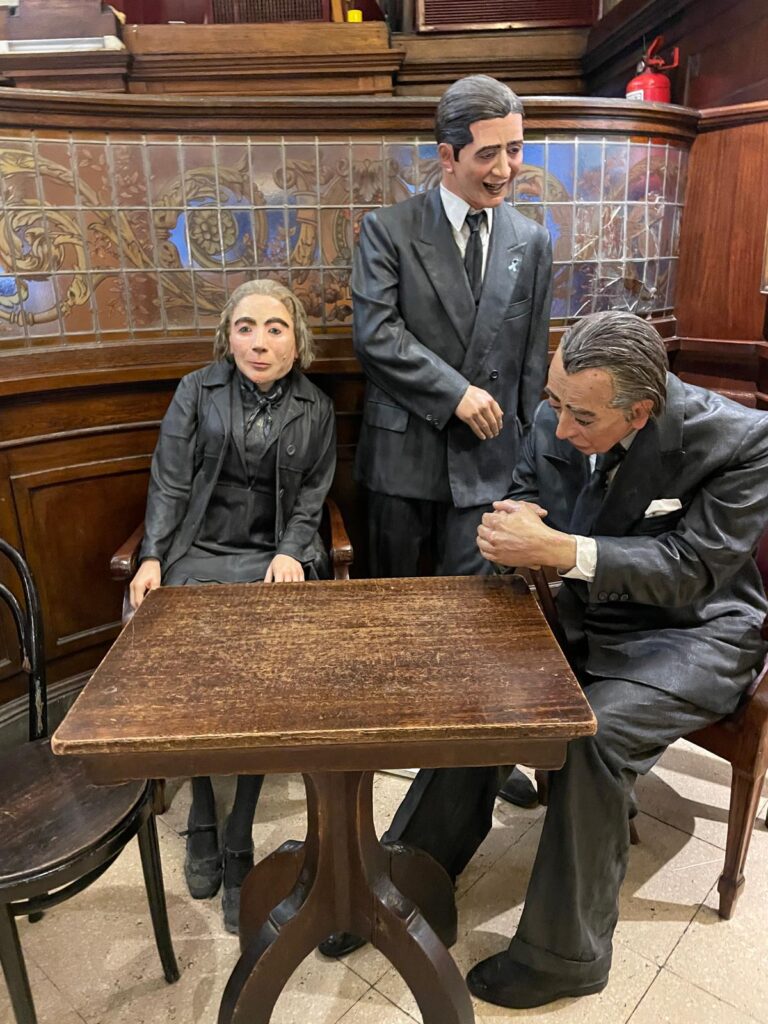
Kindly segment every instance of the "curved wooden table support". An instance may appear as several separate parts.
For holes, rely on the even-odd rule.
[[[225,990],[219,1024],[265,1024],[294,968],[332,931],[347,930],[363,936],[385,954],[413,991],[426,1024],[473,1024],[469,992],[445,947],[456,941],[456,921],[451,880],[427,854],[396,844],[379,844],[372,823],[372,770],[410,765],[430,768],[518,763],[553,769],[563,764],[569,739],[595,733],[595,719],[526,584],[517,577],[440,577],[419,579],[324,581],[305,584],[159,588],[150,594],[95,673],[51,742],[55,753],[79,758],[98,783],[184,775],[303,772],[307,787],[308,829],[305,843],[290,842],[252,869],[241,899],[241,957]]]
[[[445,946],[456,941],[456,919],[452,883],[442,868],[426,854],[399,845],[385,846],[378,842],[372,822],[372,771],[313,773],[304,776],[307,790],[308,822],[306,844],[288,843],[256,865],[244,884],[241,901],[241,957],[227,985],[218,1019],[221,1024],[267,1024],[282,989],[298,965],[332,931],[351,931],[367,939],[388,958],[413,991],[425,1024],[472,1024],[474,1016],[466,985]],[[423,912],[411,897],[418,893]]]

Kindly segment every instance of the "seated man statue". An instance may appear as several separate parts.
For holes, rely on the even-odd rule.
[[[768,607],[752,552],[768,520],[768,417],[668,374],[665,346],[653,326],[628,312],[610,311],[585,317],[567,331],[550,367],[545,401],[539,406],[515,471],[512,493],[484,517],[478,532],[479,549],[488,560],[508,566],[551,566],[564,577],[557,603],[571,661],[598,720],[597,735],[570,742],[564,768],[551,774],[547,813],[520,923],[508,949],[477,964],[468,974],[468,987],[477,998],[518,1009],[600,991],[608,982],[620,889],[627,865],[631,795],[637,775],[647,773],[671,742],[733,711],[765,655],[759,631]],[[407,794],[397,813],[401,841],[424,848],[456,877],[490,827],[496,780],[494,768],[442,769],[412,807]],[[449,794],[459,814],[445,814]]]

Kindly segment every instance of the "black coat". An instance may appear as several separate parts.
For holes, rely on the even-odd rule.
[[[145,521],[145,534],[139,557],[160,559],[163,572],[186,553],[194,541],[218,479],[231,434],[231,381],[235,366],[228,360],[213,363],[181,379],[163,420],[152,463]],[[321,516],[323,503],[332,483],[336,459],[334,414],[331,400],[297,370],[293,370],[292,383],[277,440],[275,550],[303,562],[313,561],[317,552],[316,536]]]
[[[551,244],[546,230],[505,203],[494,209],[487,264],[477,313],[460,254],[442,205],[439,187],[408,200],[367,214],[363,220],[352,276],[355,351],[368,379],[362,429],[357,451],[356,475],[368,488],[386,494],[420,499],[450,501],[459,509],[488,503],[509,487],[523,429],[529,424],[541,395],[546,372],[551,291]],[[490,392],[505,413],[501,435],[481,442],[453,413],[470,383]]]
[[[759,631],[768,607],[753,552],[768,521],[768,416],[668,375],[666,411],[638,432],[612,482],[592,532],[597,544],[597,572],[591,583],[566,579],[557,600],[561,619],[572,643],[585,637],[588,644],[587,672],[598,677],[621,678],[654,686],[704,708],[724,714],[733,709],[765,653]],[[545,402],[540,405],[514,474],[510,498],[539,502],[549,513],[545,523],[565,532],[578,493],[590,474],[588,459],[566,441],[556,439],[557,413]],[[682,508],[659,515],[646,515],[650,503],[660,499],[678,499]]]

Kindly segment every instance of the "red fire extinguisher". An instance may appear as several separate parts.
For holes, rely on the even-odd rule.
[[[653,41],[637,67],[638,75],[630,80],[626,88],[626,98],[631,99],[669,103],[671,99],[671,90],[669,78],[660,72],[677,67],[679,62],[679,48],[674,46],[671,63],[665,64],[664,59],[655,55],[663,43],[663,36],[657,36]]]

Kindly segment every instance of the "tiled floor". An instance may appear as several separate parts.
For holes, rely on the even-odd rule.
[[[682,741],[668,751],[655,771],[638,785],[640,846],[633,847],[625,885],[610,984],[601,995],[562,1001],[534,1011],[517,1012],[475,1003],[477,1024],[532,1018],[577,1024],[690,1024],[768,1022],[768,835],[765,825],[766,802],[763,798],[747,865],[747,886],[732,922],[718,920],[716,886],[725,844],[729,770],[723,763]],[[215,1024],[222,989],[238,955],[237,940],[223,931],[218,900],[194,902],[186,894],[182,870],[189,785],[176,791],[171,809],[159,823],[169,914],[182,979],[174,985],[165,985],[152,940],[137,850],[133,843],[106,875],[87,891],[47,914],[39,924],[19,923],[40,1024]],[[521,811],[497,802],[494,829],[460,881],[458,896],[460,939],[452,952],[463,972],[478,959],[504,947],[518,919],[539,832],[542,810]],[[421,1019],[409,990],[380,954],[368,947],[337,963],[312,954],[297,971],[274,1009],[273,1024],[408,1024]],[[287,838],[302,838],[304,825],[303,785],[297,776],[276,776],[266,780],[254,831],[257,856],[268,853]],[[381,774],[374,783],[377,826],[385,827],[408,782]],[[12,1018],[4,985],[0,982],[0,1023],[11,1024]],[[221,780],[222,805],[232,792],[231,780]]]

